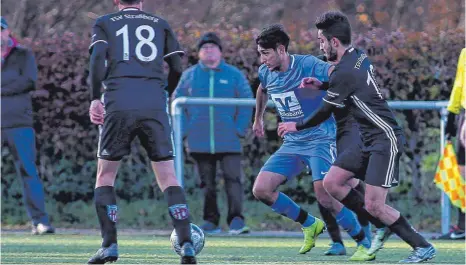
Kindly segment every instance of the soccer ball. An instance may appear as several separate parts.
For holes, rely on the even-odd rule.
[[[204,246],[205,242],[205,237],[203,232],[201,228],[200,228],[196,225],[192,223],[191,224],[191,231],[192,235],[191,237],[194,249],[195,249],[196,255],[200,253],[202,250]],[[172,246],[173,250],[179,255],[181,255],[181,247],[178,241],[178,237],[176,232],[174,228],[171,234],[170,239]]]

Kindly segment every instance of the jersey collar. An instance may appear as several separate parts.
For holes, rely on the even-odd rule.
[[[345,52],[340,60],[340,62],[344,59],[342,58],[346,58],[344,57],[349,54],[355,50],[356,49],[352,46],[348,46],[346,50],[345,51]]]
[[[293,69],[295,61],[295,59],[294,55],[290,55],[291,59],[290,61],[290,65],[288,70],[289,70]]]
[[[295,59],[294,55],[289,55],[290,59],[289,66],[287,70],[287,71],[284,72],[280,72],[280,66],[277,67],[272,70],[272,72],[284,73],[289,71],[294,68]]]
[[[120,11],[140,11],[140,9],[133,7],[126,7],[128,8],[124,8]]]

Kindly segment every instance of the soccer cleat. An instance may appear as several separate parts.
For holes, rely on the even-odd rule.
[[[55,229],[50,225],[45,225],[41,223],[37,224],[39,225],[33,225],[31,233],[33,234],[31,235],[40,235],[49,234],[53,234],[55,233]]]
[[[427,261],[434,258],[436,256],[436,252],[435,248],[431,245],[430,246],[422,248],[421,247],[415,248],[407,258],[403,260],[400,260],[399,263],[418,263],[422,262]]]
[[[315,242],[317,238],[317,236],[321,234],[324,231],[325,227],[325,223],[321,220],[315,217],[315,221],[311,226],[302,228],[304,236],[304,243],[300,250],[299,251],[300,254],[304,254],[308,252],[315,246]]]
[[[451,240],[464,240],[465,238],[465,231],[457,226],[452,226],[449,232],[445,234],[435,238],[433,239]]]
[[[378,250],[382,249],[384,244],[393,233],[388,227],[383,228],[377,229],[374,237],[371,244],[371,248],[368,250],[368,254],[370,255],[375,254]]]
[[[201,224],[201,228],[205,234],[210,235],[217,234],[221,233],[221,228],[213,223],[209,221],[205,221],[205,222],[202,226]]]
[[[118,258],[118,246],[115,242],[108,247],[106,248],[103,247],[97,250],[97,252],[89,259],[88,264],[104,264],[108,262],[115,262]]]
[[[195,255],[195,250],[191,242],[185,242],[181,248],[181,264],[197,264],[197,263]]]
[[[232,219],[232,220],[229,227],[229,234],[232,235],[236,235],[249,233],[250,231],[249,227],[246,226],[244,221],[243,219],[239,217],[236,217]]]
[[[334,242],[330,244],[331,247],[325,252],[323,253],[326,255],[331,256],[346,255],[346,250],[343,244],[336,242]]]
[[[359,245],[357,248],[356,252],[351,256],[349,260],[352,261],[368,261],[375,260],[376,256],[375,254],[368,254],[368,250],[370,249],[364,247],[363,245]]]

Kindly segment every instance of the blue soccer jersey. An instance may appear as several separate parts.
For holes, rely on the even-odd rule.
[[[290,65],[287,72],[271,71],[263,64],[259,69],[259,78],[263,89],[267,92],[268,96],[274,103],[277,111],[283,121],[291,121],[298,122],[311,115],[320,105],[326,93],[325,91],[315,91],[308,89],[300,89],[299,86],[303,78],[308,77],[314,77],[326,82],[329,80],[328,75],[328,71],[331,65],[318,59],[311,55],[290,55]],[[285,134],[284,143],[280,151],[285,153],[302,154],[308,155],[313,146],[322,142],[335,141],[336,133],[336,126],[333,116],[326,121],[317,126],[297,132]]]

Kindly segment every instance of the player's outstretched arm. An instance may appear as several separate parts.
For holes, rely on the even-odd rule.
[[[253,126],[253,130],[254,134],[258,137],[260,137],[264,136],[264,129],[263,118],[265,111],[268,99],[267,94],[264,89],[262,85],[260,84],[257,90],[256,95],[256,103],[255,118]]]
[[[331,104],[329,104],[323,101],[317,110],[313,112],[313,114],[307,118],[302,121],[298,122],[297,121],[296,128],[298,131],[301,130],[312,127],[316,126],[328,119],[331,115],[335,106]]]
[[[277,132],[280,137],[284,137],[284,135],[288,133],[293,132],[316,126],[328,119],[331,115],[333,111],[334,106],[325,102],[322,102],[320,107],[310,116],[306,119],[300,122],[283,122],[279,124]]]
[[[307,77],[303,78],[299,87],[300,88],[310,89],[315,90],[321,90],[324,85],[324,83],[314,77]]]

